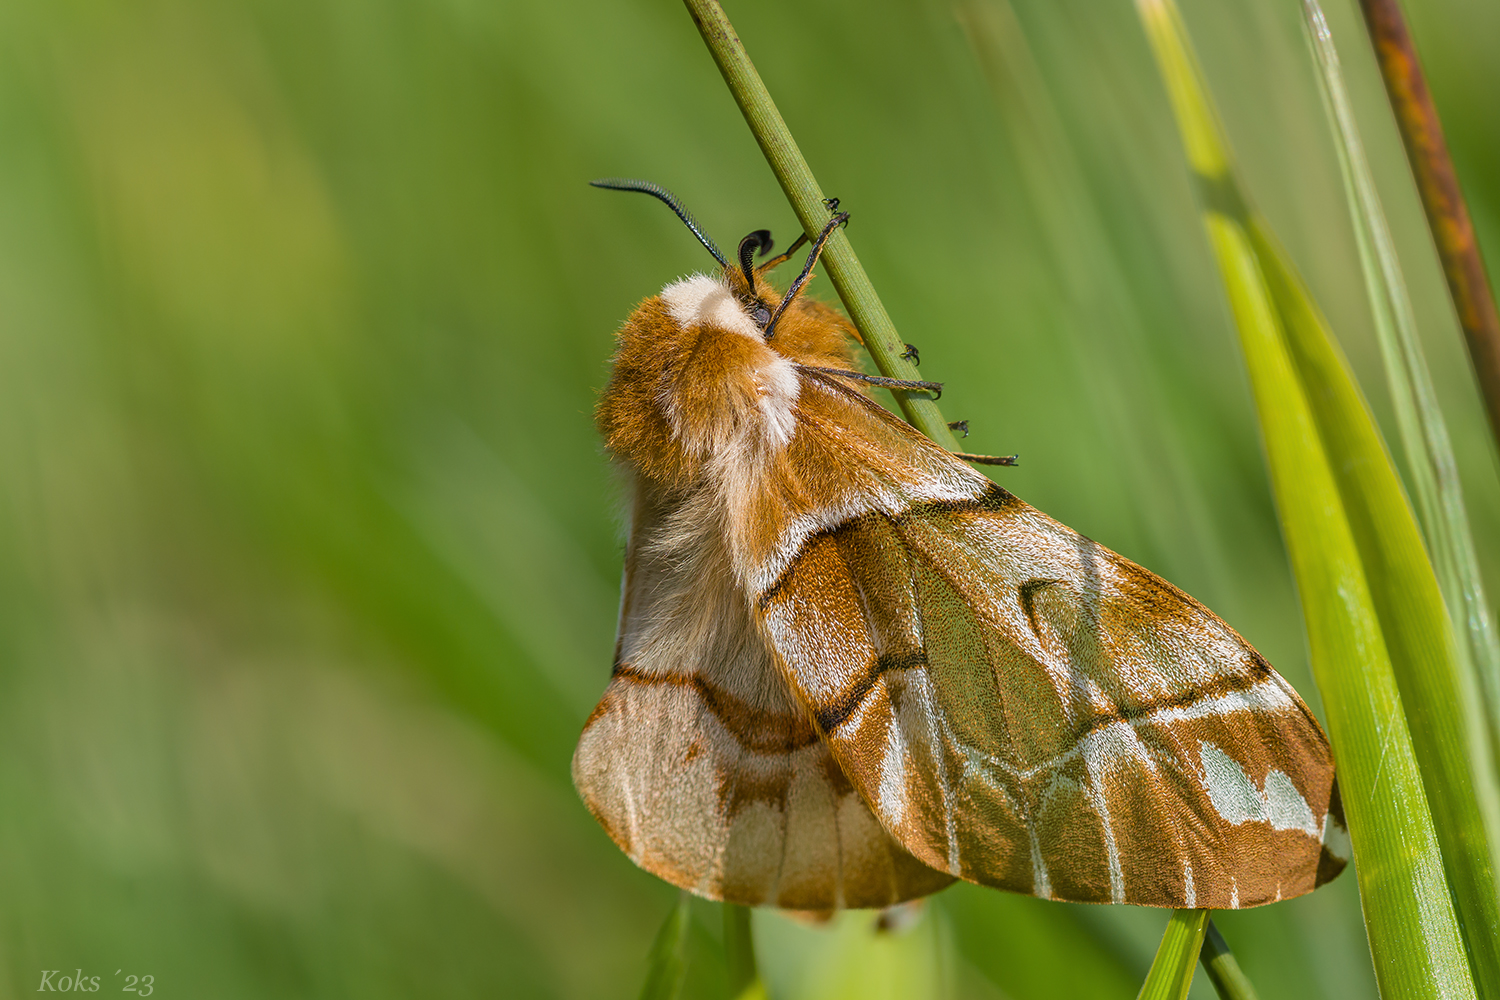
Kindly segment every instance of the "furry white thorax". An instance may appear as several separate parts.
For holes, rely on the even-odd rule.
[[[684,328],[711,324],[719,329],[740,334],[759,342],[763,342],[763,333],[746,313],[728,286],[721,279],[701,274],[694,274],[665,285],[660,294],[674,320]]]
[[[727,284],[719,278],[695,274],[665,285],[661,297],[674,320],[684,329],[706,326],[743,336],[764,347],[764,333],[750,317]],[[756,448],[768,443],[774,448],[786,447],[795,431],[794,409],[800,392],[800,382],[794,364],[770,348],[765,346],[764,359],[755,372],[759,398],[757,402],[763,418],[760,440],[741,440],[730,443],[730,448]],[[749,456],[724,456],[733,460]]]
[[[916,502],[962,500],[980,497],[989,487],[988,479],[959,463],[940,463],[918,482],[902,482],[878,474],[863,484],[850,483],[848,490],[833,503],[798,516],[783,526],[773,550],[753,555],[753,546],[738,543],[740,536],[759,533],[750,499],[768,487],[764,477],[775,457],[798,432],[798,404],[804,392],[830,392],[813,381],[804,385],[794,363],[764,344],[763,332],[750,318],[728,285],[722,279],[697,273],[666,285],[660,295],[673,319],[685,329],[703,326],[752,339],[764,352],[754,370],[760,418],[689,442],[669,385],[663,385],[661,401],[677,439],[706,458],[711,477],[706,489],[680,507],[663,527],[658,547],[684,553],[717,534],[729,537],[733,572],[748,596],[758,596],[786,571],[810,536],[874,510],[896,517]]]

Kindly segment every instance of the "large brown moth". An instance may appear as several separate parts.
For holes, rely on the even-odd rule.
[[[595,183],[655,195],[674,209],[721,264],[719,271],[675,280],[640,305],[624,324],[596,421],[632,492],[614,676],[585,726],[573,760],[573,779],[589,809],[636,865],[709,899],[803,910],[885,906],[931,893],[958,878],[1050,899],[1177,907],[1246,908],[1305,893],[1341,872],[1349,856],[1327,738],[1300,697],[1247,642],[1209,610],[1161,578],[1034,510],[875,403],[853,364],[857,332],[839,312],[799,294],[840,214],[831,218],[786,294],[773,291],[765,275],[805,242],[755,268],[754,255],[769,250],[769,232],[750,233],[730,263],[670,193],[642,181]]]

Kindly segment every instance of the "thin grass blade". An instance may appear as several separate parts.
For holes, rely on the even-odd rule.
[[[688,893],[681,892],[676,903],[662,924],[649,954],[647,978],[640,994],[640,1000],[676,1000],[681,994],[686,977],[686,945],[690,914]]]
[[[1178,909],[1172,913],[1148,975],[1138,995],[1138,1000],[1184,1000],[1188,994],[1197,965],[1205,931],[1211,911],[1206,909]]]
[[[726,967],[731,996],[738,996],[759,982],[754,951],[751,912],[748,907],[725,903],[722,907],[723,913],[723,941]]]
[[[1231,156],[1179,14],[1171,0],[1137,0],[1138,11],[1166,85],[1203,206],[1205,221],[1236,323],[1260,421],[1271,479],[1307,629],[1311,665],[1324,702],[1353,848],[1371,951],[1383,995],[1407,997],[1466,997],[1476,995],[1412,738],[1418,735],[1426,764],[1449,767],[1435,781],[1444,801],[1475,821],[1479,810],[1452,781],[1453,704],[1440,705],[1434,678],[1453,678],[1453,647],[1436,581],[1388,454],[1320,315],[1262,222],[1254,217],[1233,170]],[[1399,659],[1407,683],[1399,689],[1393,661]],[[1403,711],[1403,694],[1409,689],[1416,705]]]
[[[1496,440],[1500,444],[1500,315],[1481,254],[1479,242],[1436,109],[1399,0],[1360,0],[1360,5],[1439,257]]]
[[[1200,954],[1200,961],[1221,1000],[1259,1000],[1258,995],[1215,925],[1210,921],[1207,926]]]
[[[1496,782],[1495,720],[1481,709],[1496,704],[1483,695],[1482,676],[1500,677],[1500,649],[1486,599],[1450,439],[1421,346],[1405,281],[1346,91],[1336,49],[1318,0],[1303,0],[1306,23],[1329,117],[1332,123],[1379,342],[1429,553],[1452,621],[1461,625],[1454,636],[1453,681],[1461,727],[1455,735],[1468,735],[1465,743],[1448,748],[1455,767],[1467,762],[1469,774],[1453,773],[1448,778],[1472,785],[1477,815],[1445,817],[1444,789],[1428,788],[1446,864],[1481,996],[1500,996],[1500,916],[1498,912],[1493,862],[1500,857],[1500,788]],[[1478,819],[1478,827],[1466,831],[1461,824]]]
[[[1230,593],[1237,583],[1214,537],[1215,502],[1188,462],[1189,447],[1179,408],[1192,405],[1176,395],[1142,288],[1123,267],[1121,251],[1110,235],[1111,220],[1068,133],[1067,117],[1047,79],[1041,59],[1010,0],[959,0],[954,11],[989,85],[1001,129],[1015,163],[1028,208],[1036,215],[1041,243],[1064,301],[1056,331],[1073,353],[1104,448],[1089,460],[1106,464],[1133,497],[1146,498],[1140,522],[1143,547],[1135,557],[1149,555],[1159,570],[1211,580],[1217,593]],[[1097,330],[1110,330],[1108,337],[1095,336]]]

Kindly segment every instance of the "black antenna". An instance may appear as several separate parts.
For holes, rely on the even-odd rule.
[[[695,235],[721,266],[727,269],[729,265],[728,261],[676,196],[666,189],[652,182],[637,179],[623,178],[605,178],[590,181],[590,186],[623,191],[634,191],[647,194],[658,199],[667,205]]]

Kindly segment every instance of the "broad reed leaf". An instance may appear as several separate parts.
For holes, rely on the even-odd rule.
[[[1178,909],[1172,913],[1148,975],[1138,995],[1138,1000],[1185,1000],[1191,985],[1211,911],[1204,909]]]
[[[686,948],[690,915],[690,895],[684,891],[679,894],[677,902],[664,921],[649,953],[647,978],[640,994],[640,1000],[676,1000],[681,994],[686,977]]]
[[[1465,818],[1468,832],[1482,831],[1473,794],[1461,786],[1464,722],[1457,712],[1453,645],[1437,585],[1399,481],[1372,418],[1322,317],[1263,221],[1253,215],[1232,168],[1232,157],[1176,7],[1168,0],[1138,0],[1136,5],[1172,103],[1198,189],[1210,239],[1235,319],[1257,409],[1282,528],[1303,608],[1313,672],[1324,701],[1353,848],[1370,946],[1381,991],[1385,996],[1426,997],[1476,995],[1417,758],[1421,755],[1442,819]]]
[[[1452,620],[1461,624],[1451,641],[1452,657],[1430,664],[1432,696],[1453,698],[1429,723],[1436,728],[1436,751],[1447,758],[1435,769],[1423,767],[1427,790],[1480,996],[1500,996],[1500,930],[1493,862],[1500,854],[1500,786],[1496,780],[1493,719],[1487,717],[1482,677],[1500,670],[1500,653],[1481,578],[1450,439],[1421,346],[1404,277],[1346,91],[1336,49],[1318,0],[1303,0],[1307,27],[1338,152],[1380,347],[1429,553]],[[1451,789],[1472,788],[1473,808]],[[1406,693],[1408,715],[1421,704],[1420,697]],[[1390,538],[1399,537],[1400,527],[1392,524]]]

